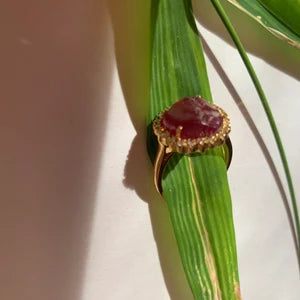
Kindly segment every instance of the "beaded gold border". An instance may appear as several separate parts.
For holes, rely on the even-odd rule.
[[[213,135],[201,138],[191,139],[184,139],[180,138],[180,132],[182,129],[182,127],[177,127],[177,136],[171,136],[170,133],[161,126],[161,119],[164,113],[169,110],[171,106],[166,109],[160,113],[158,117],[153,121],[153,129],[155,134],[158,138],[158,141],[166,147],[166,153],[177,152],[182,154],[186,154],[194,152],[199,152],[201,153],[207,150],[220,146],[224,143],[228,136],[231,130],[230,120],[226,112],[221,108],[215,104],[209,103],[212,106],[218,110],[223,119],[222,127]]]

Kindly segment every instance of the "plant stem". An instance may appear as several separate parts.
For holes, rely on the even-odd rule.
[[[296,228],[298,244],[297,250],[298,260],[300,259],[299,247],[300,245],[300,224],[298,211],[296,198],[293,183],[284,148],[270,107],[266,97],[259,80],[254,69],[242,44],[230,20],[219,1],[220,0],[211,0],[212,3],[235,44],[253,82],[265,111],[274,135],[283,165],[287,181],[292,202],[293,211],[294,215],[294,223]]]

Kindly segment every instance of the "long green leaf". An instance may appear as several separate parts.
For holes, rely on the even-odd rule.
[[[300,36],[295,33],[290,27],[291,20],[287,20],[283,21],[282,14],[280,19],[277,17],[258,0],[226,0],[247,14],[254,19],[270,32],[279,38],[285,41],[296,48],[300,49]],[[285,9],[285,2],[294,0],[281,0],[281,5],[282,9]],[[297,17],[300,18],[300,16]]]
[[[166,167],[162,182],[164,198],[167,202],[185,273],[195,299],[240,299],[240,295],[235,238],[233,223],[231,198],[227,178],[227,171],[223,156],[223,149],[219,148],[207,152],[203,155],[198,154],[188,155],[173,155]],[[150,157],[154,157],[157,144],[151,129],[151,124],[153,120],[159,113],[182,97],[200,95],[208,101],[212,100],[203,53],[195,23],[190,0],[152,0],[152,38],[151,93],[148,124],[148,146]]]

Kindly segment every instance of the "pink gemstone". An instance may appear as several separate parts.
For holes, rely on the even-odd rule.
[[[180,136],[183,139],[192,139],[214,135],[221,127],[223,122],[223,118],[220,113],[219,110],[201,98],[199,97],[190,97],[188,98],[184,98],[175,103],[169,110],[164,113],[161,119],[161,126],[170,133],[171,136],[176,136],[177,128],[182,125],[182,130]]]

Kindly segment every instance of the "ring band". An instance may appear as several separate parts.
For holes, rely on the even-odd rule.
[[[158,145],[158,149],[156,157],[154,164],[154,184],[156,189],[158,193],[162,194],[162,184],[161,186],[162,175],[165,167],[168,161],[174,153],[175,152],[166,153],[166,146],[159,142]],[[230,138],[228,137],[225,142],[228,148],[229,155],[227,163],[227,169],[229,168],[231,163],[232,157],[232,144]]]
[[[227,169],[229,168],[232,157],[232,145],[228,135],[231,129],[230,125],[230,121],[226,113],[219,107],[214,104],[210,104],[199,96],[195,97],[184,98],[178,101],[170,107],[163,111],[153,122],[153,130],[158,140],[158,148],[154,166],[154,184],[158,192],[162,195],[162,187],[161,182],[164,169],[168,161],[174,153],[188,154],[196,152],[202,153],[209,149],[215,148],[224,144],[227,144],[228,152]]]

